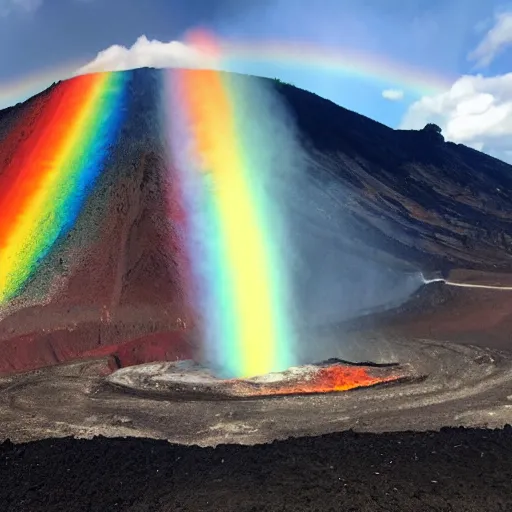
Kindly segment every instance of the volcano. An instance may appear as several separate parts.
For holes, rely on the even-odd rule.
[[[118,109],[122,114],[116,137],[102,148],[103,166],[69,226],[64,226],[51,246],[39,255],[36,268],[0,306],[0,374],[7,375],[81,359],[102,358],[108,361],[105,372],[144,363],[191,359],[197,344],[197,332],[180,287],[173,226],[168,221],[165,145],[159,126],[159,99],[162,70],[143,69],[109,74],[126,85]],[[347,192],[342,205],[346,249],[404,271],[420,271],[428,275],[460,269],[482,273],[497,272],[504,276],[512,271],[511,224],[512,199],[505,192],[512,187],[512,166],[462,145],[444,141],[442,135],[426,130],[394,130],[315,95],[288,85],[255,77],[273,89],[286,106],[298,128],[302,142],[311,157],[310,175],[327,190],[334,182]],[[44,147],[55,120],[56,104],[60,109],[71,108],[84,83],[99,78],[89,75],[58,83],[20,105],[0,111],[0,204],[6,219],[13,200],[8,194],[20,168],[29,173],[29,158],[44,158]],[[439,300],[430,294],[429,305]],[[441,300],[453,300],[453,292]],[[414,334],[420,338],[428,328]],[[306,230],[309,218],[301,223]]]

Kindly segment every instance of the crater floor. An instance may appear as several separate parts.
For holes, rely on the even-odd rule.
[[[224,442],[251,445],[292,437],[324,434],[352,429],[362,432],[378,432],[408,430],[424,431],[449,426],[477,427],[482,426],[499,427],[512,422],[512,357],[508,353],[486,348],[435,341],[388,339],[387,345],[409,375],[424,376],[413,381],[335,393],[291,396],[245,400],[204,400],[178,398],[161,383],[158,390],[147,388],[148,379],[133,379],[129,385],[118,386],[118,377],[131,369],[124,369],[106,376],[105,360],[97,359],[63,365],[0,379],[0,438],[20,442],[67,436],[89,438],[99,435],[110,437],[123,436],[149,437],[186,445],[215,446]],[[140,373],[144,367],[139,366],[130,371]]]

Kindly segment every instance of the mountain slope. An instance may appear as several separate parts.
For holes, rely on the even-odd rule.
[[[509,270],[511,263],[511,201],[509,191],[512,184],[512,166],[465,146],[444,141],[442,137],[427,131],[393,130],[379,123],[304,91],[289,87],[282,87],[281,92],[294,113],[302,134],[317,151],[318,173],[343,184],[344,189],[350,191],[351,199],[344,207],[353,215],[354,237],[359,230],[370,231],[375,238],[375,244],[418,264],[435,268],[463,267],[485,269],[495,266]]]
[[[168,209],[169,177],[165,160],[166,144],[161,125],[161,82],[164,71],[145,69],[108,75],[125,83],[118,109],[122,117],[115,136],[105,150],[100,174],[81,199],[79,213],[70,227],[61,229],[57,238],[37,260],[22,287],[0,306],[0,373],[25,370],[80,357],[111,355],[111,367],[153,360],[188,357],[194,347],[193,324],[183,300],[175,255],[177,248]],[[465,269],[510,271],[512,260],[512,201],[507,193],[512,185],[512,166],[460,145],[449,143],[427,131],[396,131],[307,92],[265,80],[274,88],[295,121],[307,155],[307,171],[313,193],[309,197],[309,207],[298,201],[290,206],[309,242],[331,239],[339,251],[400,271]],[[42,151],[48,143],[48,131],[71,100],[72,88],[79,89],[88,78],[81,77],[58,84],[22,104],[0,112],[0,204],[10,204],[7,199],[17,179],[22,181],[32,151]],[[309,274],[315,276],[315,258],[305,258]]]

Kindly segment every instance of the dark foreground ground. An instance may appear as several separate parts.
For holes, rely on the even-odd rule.
[[[512,427],[506,426],[503,430],[449,429],[427,433],[359,434],[351,432],[290,440],[255,446],[222,445],[215,448],[186,447],[153,440],[96,438],[92,440],[76,440],[68,438],[15,445],[8,441],[0,445],[0,505],[5,512],[64,511],[112,512],[117,510],[130,512],[197,511],[294,511],[341,511],[345,512],[394,511],[499,512],[512,510]]]

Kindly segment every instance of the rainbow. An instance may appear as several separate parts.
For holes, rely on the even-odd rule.
[[[397,61],[382,55],[364,52],[353,48],[342,48],[318,45],[297,41],[247,41],[225,40],[218,42],[218,49],[221,55],[220,69],[231,71],[240,71],[240,65],[249,64],[277,64],[284,67],[295,66],[308,71],[318,70],[338,72],[342,77],[363,79],[368,82],[402,89],[413,96],[433,94],[448,90],[458,77],[444,75]],[[0,108],[16,103],[42,90],[56,80],[71,76],[83,67],[83,62],[62,66],[58,69],[50,70],[24,77],[20,80],[0,85]]]
[[[261,64],[270,63],[278,64],[284,67],[294,66],[309,71],[315,70],[337,72],[344,77],[361,79],[384,86],[394,86],[404,90],[414,95],[426,95],[438,93],[450,89],[457,77],[453,76],[446,76],[394,60],[383,55],[373,54],[353,48],[328,47],[300,41],[251,41],[226,40],[218,42],[218,50],[222,57],[222,65],[232,71],[236,71],[237,65],[244,63],[257,63]]]
[[[26,112],[18,126],[2,144],[4,151],[14,147],[14,158],[4,167],[0,177],[0,305],[17,295],[37,269],[40,262],[58,240],[72,228],[81,208],[102,168],[109,147],[117,135],[123,111],[122,106],[130,73],[120,73],[101,73],[78,77],[59,84],[51,90],[44,99],[26,106]],[[37,105],[42,105],[41,111],[37,111]]]
[[[248,377],[286,369],[293,364],[295,334],[282,248],[284,235],[272,190],[274,165],[272,159],[278,151],[287,152],[274,137],[276,132],[268,123],[273,121],[263,113],[264,107],[248,79],[210,70],[167,71],[166,106],[168,115],[173,164],[177,171],[183,212],[186,219],[183,225],[183,239],[186,246],[192,281],[187,288],[193,291],[191,301],[197,305],[202,325],[203,342],[208,349],[209,364],[225,377]]]

